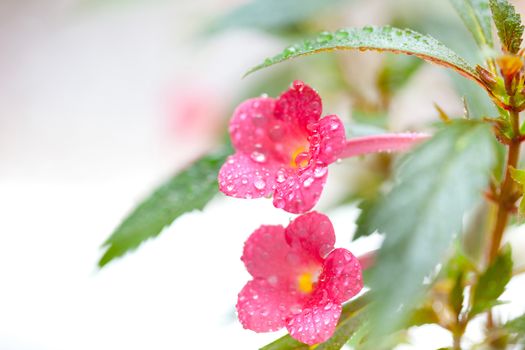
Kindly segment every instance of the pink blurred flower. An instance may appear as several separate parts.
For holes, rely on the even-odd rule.
[[[343,124],[337,116],[328,116],[321,119],[322,103],[320,97],[312,88],[300,81],[295,81],[290,89],[282,94],[278,99],[263,97],[247,100],[237,108],[230,123],[230,135],[236,153],[227,160],[219,174],[219,186],[221,191],[227,195],[240,198],[255,198],[273,195],[273,202],[276,207],[294,213],[301,213],[310,210],[318,201],[327,176],[327,165],[336,161],[345,146],[345,133]]]
[[[292,337],[306,344],[315,344],[327,340],[333,333],[341,314],[341,304],[356,295],[363,288],[361,264],[348,250],[340,248],[334,250],[335,236],[332,224],[326,215],[315,212],[311,212],[295,219],[285,228],[281,226],[262,226],[249,237],[245,244],[242,259],[248,271],[254,278],[246,284],[239,294],[237,308],[239,320],[245,328],[258,332],[277,331],[285,326]]]
[[[422,134],[389,134],[352,139],[347,141],[343,124],[337,116],[333,115],[321,118],[322,105],[321,98],[312,88],[300,81],[295,81],[290,89],[276,99],[267,97],[250,99],[242,103],[235,111],[229,127],[230,135],[236,153],[230,156],[219,172],[219,190],[229,196],[246,199],[273,196],[273,205],[292,213],[303,213],[312,209],[319,199],[327,177],[328,165],[334,162],[341,157],[349,157],[374,152],[405,150],[415,143],[429,136]]]

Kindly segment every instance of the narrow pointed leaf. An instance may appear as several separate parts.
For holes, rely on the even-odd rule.
[[[128,252],[134,250],[145,241],[158,236],[163,229],[184,213],[196,210],[200,210],[218,193],[217,178],[218,171],[231,151],[225,147],[223,150],[204,156],[188,167],[177,174],[157,189],[131,212],[103,245],[104,253],[99,262],[99,267],[103,267],[112,260],[123,255]]]
[[[421,34],[409,29],[400,29],[388,26],[382,27],[367,26],[362,28],[354,28],[342,29],[334,33],[323,32],[314,40],[308,40],[288,47],[281,53],[271,58],[267,58],[263,63],[251,69],[247,74],[296,57],[328,51],[345,50],[353,50],[357,49],[362,51],[369,50],[391,52],[401,54],[413,55],[433,63],[453,69],[468,78],[482,84],[477,71],[462,58],[450,49],[431,36]]]
[[[505,247],[494,261],[480,277],[475,287],[473,295],[472,308],[470,315],[470,318],[500,303],[498,299],[504,291],[507,284],[510,280],[512,276],[512,269],[513,265],[510,247]]]
[[[425,290],[423,278],[430,275],[435,267],[445,256],[452,244],[455,234],[460,233],[464,213],[471,208],[480,197],[487,183],[494,158],[493,141],[489,126],[473,121],[459,121],[448,125],[440,131],[431,139],[406,157],[397,170],[397,183],[392,190],[371,209],[369,222],[372,228],[386,235],[374,267],[371,271],[369,285],[375,292],[377,302],[374,306],[372,327],[379,332],[388,332],[402,323]]]
[[[467,28],[472,34],[479,47],[492,47],[493,43],[492,30],[491,13],[488,0],[450,0],[456,10]]]
[[[516,11],[512,4],[505,0],[490,0],[489,3],[500,40],[504,50],[510,53],[515,54],[519,51],[522,41],[524,29],[520,16]]]

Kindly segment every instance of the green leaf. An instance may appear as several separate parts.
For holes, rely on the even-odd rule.
[[[520,15],[516,12],[514,7],[506,0],[489,0],[491,10],[493,15],[493,19],[495,23],[500,40],[505,51],[510,53],[515,54],[519,51],[523,38],[524,27],[522,24]]]
[[[217,175],[220,168],[227,156],[231,153],[231,149],[224,147],[220,151],[204,156],[188,167],[177,174],[157,189],[145,200],[134,209],[106,241],[103,245],[105,251],[98,264],[101,267],[130,251],[134,250],[145,241],[159,235],[162,230],[177,218],[185,213],[195,210],[201,210],[212,198],[218,192]]]
[[[363,51],[367,50],[384,51],[412,55],[448,68],[452,68],[461,74],[481,84],[480,78],[474,68],[449,48],[430,36],[421,34],[409,29],[400,29],[388,26],[382,27],[367,26],[362,28],[355,28],[341,29],[334,33],[326,32],[321,33],[315,40],[308,40],[288,47],[281,53],[272,58],[268,58],[261,64],[248,71],[246,75],[261,69],[296,57],[328,51],[357,49]]]
[[[452,4],[458,13],[465,25],[472,34],[479,47],[492,47],[493,45],[491,14],[488,0],[450,0]]]
[[[419,300],[424,290],[423,279],[431,274],[436,265],[444,258],[453,241],[454,235],[460,233],[464,213],[471,208],[480,197],[487,183],[494,158],[494,152],[490,128],[486,125],[473,121],[458,121],[450,124],[442,129],[431,139],[409,154],[398,168],[397,175],[398,182],[390,192],[370,210],[372,227],[385,234],[385,240],[378,254],[376,265],[371,271],[369,285],[376,294],[377,302],[374,306],[372,327],[381,332],[388,332],[402,323],[411,309]]]
[[[422,61],[409,56],[388,55],[384,61],[381,69],[378,75],[377,82],[378,87],[382,94],[388,97],[392,96],[396,92],[402,89],[414,75],[421,66]]]
[[[522,186],[525,186],[525,170],[516,169],[512,167],[511,166],[510,171],[511,176],[515,182]]]
[[[334,347],[342,341],[346,342],[356,332],[358,327],[363,324],[365,317],[361,311],[370,303],[370,295],[367,293],[347,303],[343,307],[342,314],[335,332],[333,336],[324,343],[320,344],[315,348],[316,350],[323,349],[325,350],[340,349],[344,343],[339,347]],[[289,335],[286,335],[260,349],[261,350],[308,350],[310,347],[296,340]]]
[[[321,11],[344,2],[341,0],[254,0],[236,8],[232,11],[220,18],[211,25],[211,31],[218,31],[233,27],[244,27],[257,28],[267,30],[272,30],[285,28],[291,26],[318,15]]]
[[[505,287],[512,277],[512,269],[513,265],[510,247],[506,246],[500,253],[491,265],[480,276],[473,292],[472,308],[469,316],[472,317],[500,303],[497,299],[504,292]]]
[[[355,240],[362,237],[368,236],[376,231],[377,227],[375,226],[373,214],[373,209],[376,204],[377,206],[377,198],[373,199],[365,200],[361,201],[358,207],[361,210],[359,216],[356,221],[356,230],[351,240]]]
[[[525,314],[507,322],[504,326],[507,329],[512,332],[514,332],[522,335],[525,336]]]

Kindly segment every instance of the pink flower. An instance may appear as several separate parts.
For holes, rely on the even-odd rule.
[[[246,241],[242,259],[248,271],[254,278],[246,284],[239,294],[237,308],[239,320],[245,328],[260,332],[277,331],[285,326],[293,338],[310,345],[326,341],[333,333],[340,317],[342,308],[341,304],[356,295],[363,288],[361,264],[348,250],[340,248],[334,250],[335,236],[332,224],[326,215],[315,212],[311,212],[295,219],[285,228],[281,226],[261,226]]]
[[[346,140],[344,127],[340,119],[334,115],[321,118],[322,105],[321,98],[312,88],[300,81],[295,81],[290,89],[276,99],[267,97],[250,99],[242,103],[235,111],[229,127],[232,143],[236,151],[221,168],[218,178],[220,191],[229,196],[246,199],[273,196],[273,205],[292,213],[303,213],[312,209],[319,199],[327,177],[327,166],[341,157],[349,157],[373,152],[405,150],[415,143],[429,136],[420,134],[383,135]]]
[[[255,98],[243,102],[235,111],[229,127],[231,139],[236,152],[222,167],[219,174],[219,189],[227,195],[240,198],[258,198],[273,195],[273,202],[275,206],[292,213],[301,213],[310,210],[318,201],[327,176],[327,165],[336,161],[345,146],[345,132],[343,124],[337,116],[330,116],[320,119],[322,108],[321,98],[312,88],[300,81],[295,81],[292,87],[277,99],[266,97]]]

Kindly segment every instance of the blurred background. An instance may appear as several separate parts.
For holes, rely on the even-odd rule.
[[[286,224],[292,216],[274,209],[269,200],[244,201],[218,196],[202,212],[187,214],[143,247],[99,271],[96,267],[102,243],[131,209],[157,185],[200,155],[223,142],[228,119],[236,105],[245,98],[266,93],[275,97],[295,79],[301,79],[315,87],[323,98],[324,114],[337,114],[347,123],[350,136],[386,130],[422,130],[439,120],[434,103],[452,116],[463,115],[465,97],[471,115],[484,116],[494,113],[478,87],[442,69],[410,58],[366,53],[323,54],[285,63],[242,79],[246,70],[300,38],[311,36],[320,31],[369,24],[393,24],[431,34],[474,63],[482,61],[448,1],[404,0],[101,0],[1,0],[0,11],[0,349],[34,350],[227,348],[254,349],[274,340],[279,334],[256,334],[242,329],[233,312],[237,294],[249,277],[240,260],[244,239],[261,224]],[[339,244],[359,254],[379,244],[376,236],[350,243],[358,211],[353,199],[371,197],[389,172],[392,156],[380,155],[351,160],[332,167],[326,191],[317,209],[325,210],[334,221]],[[414,349],[433,349],[450,344],[445,331],[433,329],[431,345],[414,342]]]

